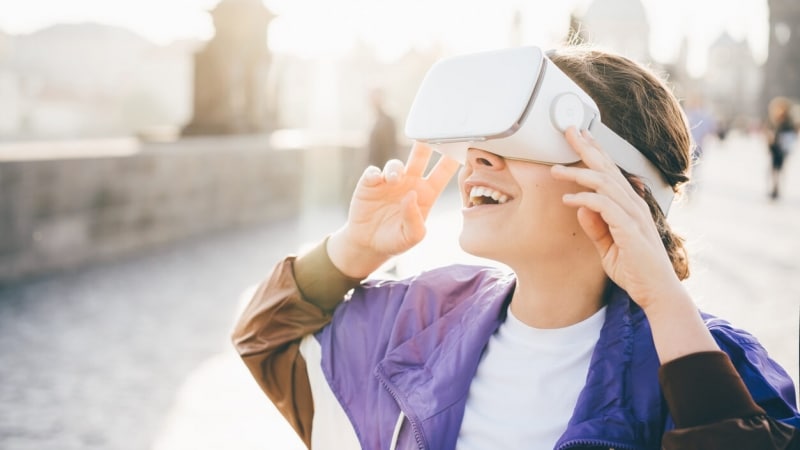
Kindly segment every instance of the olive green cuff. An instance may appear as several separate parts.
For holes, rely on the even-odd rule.
[[[305,300],[328,312],[336,308],[350,290],[358,286],[362,280],[349,277],[345,275],[333,264],[327,251],[328,236],[323,241],[304,254],[296,258],[293,265],[294,275],[298,289]]]

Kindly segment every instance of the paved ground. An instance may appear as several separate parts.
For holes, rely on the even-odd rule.
[[[302,219],[210,236],[100,266],[0,288],[0,448],[12,450],[132,449],[170,450],[239,449],[292,449],[303,448],[261,394],[232,352],[227,337],[245,290],[259,280],[280,257],[339,225],[342,212],[313,211]],[[709,147],[700,175],[701,183],[693,198],[673,209],[671,219],[687,238],[694,254],[694,274],[688,285],[702,307],[757,335],[771,353],[798,380],[798,318],[800,314],[800,154],[788,161],[785,198],[773,203],[766,198],[766,153],[758,139],[738,139]],[[431,219],[429,235],[425,242],[396,262],[401,273],[456,260],[475,261],[459,252],[455,238],[460,216],[451,195],[441,201]]]

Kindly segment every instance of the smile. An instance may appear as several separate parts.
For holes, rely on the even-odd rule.
[[[469,199],[467,207],[471,207],[483,205],[503,204],[510,200],[510,196],[506,194],[488,187],[482,186],[473,186],[469,192]]]

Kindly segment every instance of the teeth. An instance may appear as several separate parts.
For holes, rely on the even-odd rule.
[[[509,196],[500,192],[487,187],[481,186],[473,186],[470,191],[469,195],[472,200],[473,204],[483,204],[482,197],[492,198],[496,202],[500,204],[506,203],[509,199]]]

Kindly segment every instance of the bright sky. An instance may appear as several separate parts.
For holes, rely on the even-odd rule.
[[[341,55],[350,48],[357,37],[371,43],[385,60],[392,59],[414,44],[426,45],[439,38],[453,51],[466,51],[507,46],[512,12],[517,7],[522,13],[525,32],[523,43],[551,46],[563,33],[571,10],[583,11],[593,0],[401,0],[262,0],[278,16],[270,28],[270,46],[275,51],[289,52],[312,57]],[[10,33],[28,33],[55,23],[92,21],[126,27],[159,44],[182,38],[210,38],[212,31],[211,20],[207,13],[219,0],[0,0],[0,30]],[[651,26],[651,53],[657,61],[673,60],[683,36],[688,36],[690,45],[690,69],[696,74],[703,72],[705,49],[726,29],[736,39],[747,38],[758,61],[763,61],[767,52],[767,0],[738,0],[734,8],[729,0],[642,0]]]

